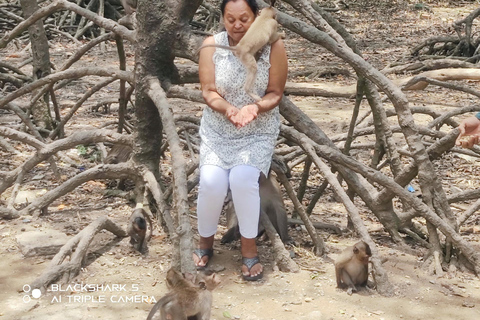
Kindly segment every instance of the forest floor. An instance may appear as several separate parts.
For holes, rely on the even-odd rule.
[[[383,297],[373,290],[363,290],[350,296],[344,291],[336,289],[333,261],[340,251],[359,240],[350,234],[339,235],[319,230],[328,250],[324,257],[315,257],[311,252],[311,243],[305,230],[301,228],[292,228],[288,231],[297,244],[291,248],[301,271],[297,273],[282,273],[274,266],[269,241],[258,239],[260,258],[265,268],[264,279],[257,282],[244,282],[240,276],[240,252],[238,243],[223,245],[218,241],[227,229],[221,223],[214,247],[216,253],[209,264],[221,277],[222,283],[213,293],[212,319],[446,319],[480,319],[480,280],[468,271],[451,270],[442,277],[436,277],[423,263],[424,250],[407,239],[412,249],[407,252],[394,244],[374,217],[360,202],[355,201],[377,246],[395,293],[393,297]],[[49,206],[49,213],[36,220],[26,217],[11,221],[0,221],[0,319],[145,319],[152,306],[153,297],[157,300],[166,292],[165,275],[171,263],[172,244],[161,228],[157,228],[149,245],[149,255],[144,257],[132,251],[127,240],[115,241],[110,233],[102,232],[96,237],[86,265],[72,283],[60,287],[50,286],[47,292],[39,298],[33,298],[27,286],[48,267],[50,257],[24,257],[18,245],[18,237],[28,232],[59,232],[71,237],[99,216],[107,216],[124,227],[132,210],[131,205],[121,198],[105,195],[109,181],[88,182]],[[451,23],[477,8],[472,2],[428,2],[431,11],[417,11],[405,1],[399,1],[397,6],[379,4],[368,12],[354,6],[337,14],[340,20],[354,36],[367,60],[380,70],[403,57],[417,44],[430,37],[452,33]],[[346,132],[354,103],[351,99],[291,96],[292,100],[308,114],[330,136]],[[450,153],[435,162],[447,193],[478,188],[480,184],[480,163],[475,159]],[[287,33],[286,43],[290,65],[290,73],[320,66],[337,65],[344,67],[339,60],[318,46],[306,43]],[[475,102],[470,96],[428,86],[424,91],[407,93],[412,106],[426,106],[440,112]],[[335,224],[345,229],[347,213],[341,204],[331,201],[332,194],[329,190],[320,200],[313,212],[312,219]],[[21,188],[19,206],[24,198],[41,194],[60,183],[54,180],[48,168],[38,166]],[[80,110],[68,128],[68,132],[96,127],[116,118],[116,113],[94,113],[87,107]],[[115,48],[109,43],[106,53],[96,49],[83,58],[78,64],[116,67],[117,63]],[[67,111],[96,80],[79,80],[59,97],[63,113]],[[462,226],[461,234],[480,250],[480,219],[475,217]],[[288,81],[340,84],[355,84],[355,78],[346,76],[335,76],[328,78],[301,78],[292,76]],[[58,64],[75,49],[73,44],[53,41],[51,47],[52,57]],[[172,104],[177,111],[198,115],[203,105],[173,100]],[[78,169],[60,163],[60,171],[70,176],[77,174],[82,166],[90,167],[95,164],[89,159],[79,157]],[[12,169],[11,164],[24,159],[33,150],[22,150],[25,154],[7,161],[5,152],[1,154],[0,170]],[[1,56],[14,64],[24,58],[13,46],[0,52]],[[73,284],[104,285],[100,290],[93,292],[81,290]],[[11,124],[14,118],[11,114],[0,113],[0,125]],[[118,88],[112,85],[100,94],[100,99],[108,99]],[[469,202],[453,205],[454,214],[460,214],[468,207]],[[364,150],[352,153],[359,158],[368,159]],[[195,213],[195,195],[191,196],[191,212]],[[316,185],[310,184],[307,194],[308,198]],[[8,201],[9,191],[2,195],[2,201]],[[133,68],[133,57],[130,53],[129,68]],[[287,209],[291,214],[293,206],[287,202]],[[93,106],[96,102],[87,102],[87,106]],[[70,155],[75,158],[76,149]]]

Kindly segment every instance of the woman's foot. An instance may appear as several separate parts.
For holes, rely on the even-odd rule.
[[[248,238],[241,237],[241,250],[243,259],[242,260],[242,265],[241,269],[243,278],[246,280],[252,281],[260,279],[263,275],[263,265],[259,262],[258,258],[258,254],[256,244],[256,238],[250,239],[246,239]]]
[[[204,268],[208,265],[209,259],[213,256],[213,252],[214,234],[210,237],[205,238],[201,236],[198,244],[198,248],[194,251],[193,256],[194,264],[195,264],[197,268]]]
[[[258,257],[251,258],[247,258],[243,257],[242,260],[243,265],[242,268],[243,271],[244,265],[247,269],[249,274],[247,276],[244,272],[242,276],[244,280],[249,281],[253,281],[260,280],[263,276],[263,268],[262,266],[262,271],[260,273],[256,274],[253,273],[252,270],[255,266],[261,266],[259,258]]]

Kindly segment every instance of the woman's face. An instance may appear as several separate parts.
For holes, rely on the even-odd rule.
[[[235,1],[231,1],[226,4],[224,11],[224,24],[228,34],[233,41],[233,45],[236,45],[244,35],[250,26],[253,22],[255,18],[254,14],[246,2],[242,0]]]

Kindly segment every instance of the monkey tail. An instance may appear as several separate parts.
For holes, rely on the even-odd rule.
[[[208,47],[214,47],[223,49],[232,51],[236,51],[236,46],[227,46],[215,44],[206,44],[208,45],[203,45],[198,49],[196,54],[198,55],[200,51],[201,50]]]
[[[151,310],[148,315],[147,320],[152,320],[156,313],[168,303],[172,301],[173,297],[171,295],[167,295],[163,297],[154,305],[154,306]]]

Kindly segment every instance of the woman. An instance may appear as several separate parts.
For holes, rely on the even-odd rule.
[[[213,253],[214,236],[217,230],[218,221],[228,189],[230,188],[241,234],[242,274],[245,280],[257,280],[263,276],[263,267],[259,261],[255,239],[257,235],[260,209],[259,185],[258,180],[261,173],[267,175],[279,131],[280,119],[277,107],[282,97],[287,75],[287,60],[286,53],[282,40],[277,41],[263,48],[257,63],[257,77],[253,91],[263,98],[256,103],[244,90],[246,69],[230,50],[210,47],[201,50],[199,62],[199,73],[203,96],[208,107],[204,109],[200,130],[201,141],[200,154],[200,179],[197,206],[198,228],[200,239],[198,246],[194,253],[193,258],[197,267],[205,267]],[[234,46],[240,41],[255,19],[259,8],[254,0],[223,0],[221,7],[225,31],[208,38],[204,41],[203,45],[214,44]]]

